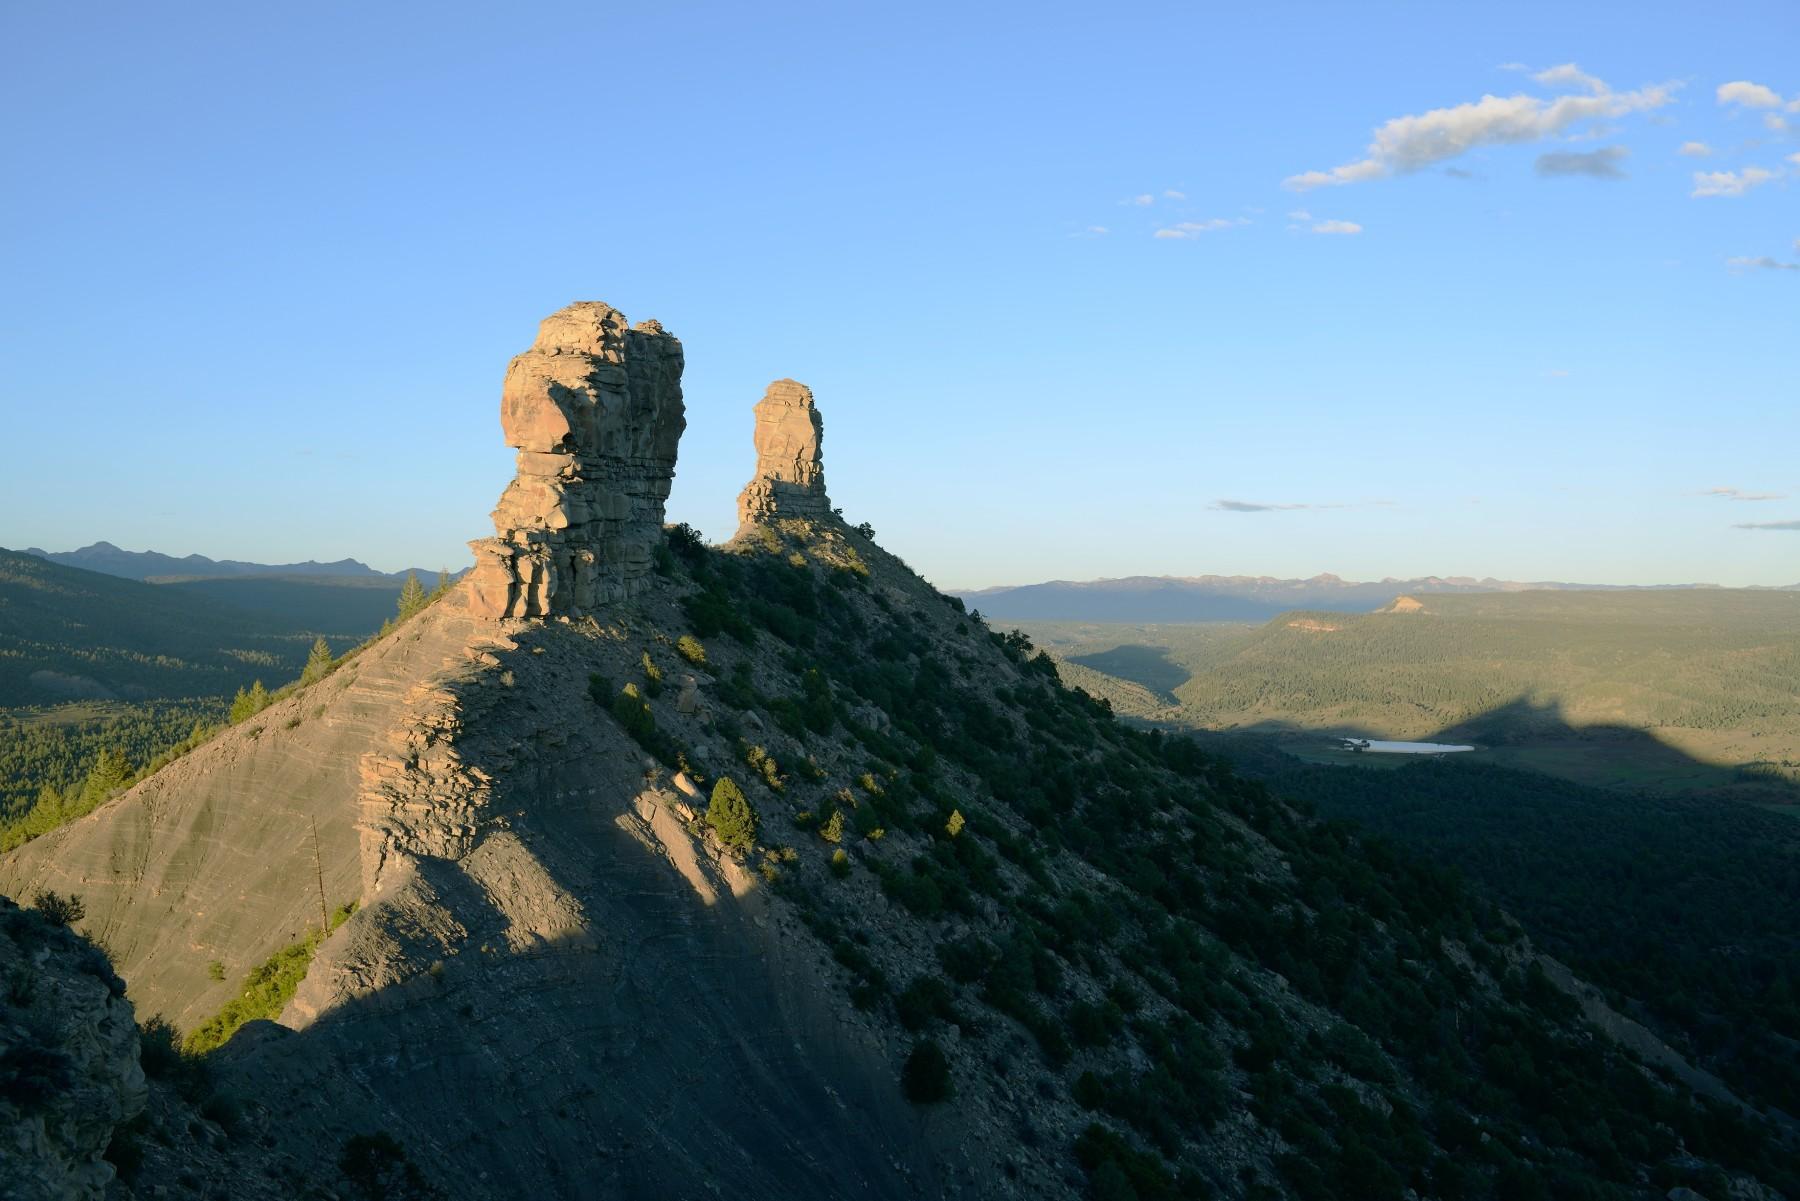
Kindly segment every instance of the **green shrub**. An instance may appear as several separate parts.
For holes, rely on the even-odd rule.
[[[947,1058],[939,1045],[931,1039],[921,1039],[914,1047],[904,1064],[901,1077],[902,1088],[906,1098],[914,1104],[923,1105],[943,1102],[954,1095],[954,1087]]]
[[[820,828],[818,832],[821,838],[830,843],[837,844],[843,840],[845,822],[842,811],[833,811],[830,817]]]
[[[85,905],[80,896],[73,894],[65,896],[49,890],[41,890],[33,897],[33,907],[46,919],[58,925],[68,926],[86,917]]]
[[[728,777],[720,777],[712,790],[706,815],[707,824],[726,848],[740,852],[754,844],[757,831],[757,818],[740,787]]]
[[[833,875],[840,879],[848,877],[852,869],[850,857],[844,849],[840,848],[834,851],[829,861],[829,866]]]
[[[706,652],[702,643],[692,635],[683,635],[678,638],[675,645],[678,653],[687,661],[696,666],[704,666],[706,662]]]
[[[641,662],[645,680],[645,694],[653,698],[661,694],[663,684],[663,674],[661,670],[651,659],[649,653],[644,651]]]

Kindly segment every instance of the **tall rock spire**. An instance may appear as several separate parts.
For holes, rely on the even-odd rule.
[[[470,593],[471,612],[491,619],[582,612],[629,595],[650,569],[685,421],[681,382],[684,359],[681,343],[653,320],[629,328],[624,315],[600,302],[577,302],[543,320],[533,347],[510,362],[503,387],[501,415],[506,444],[518,448],[517,473],[493,513],[497,536],[470,543],[476,558]]]
[[[758,456],[757,471],[738,499],[740,527],[782,518],[816,520],[830,516],[831,508],[825,487],[821,453],[822,421],[810,388],[789,378],[772,382],[755,408],[754,441]]]

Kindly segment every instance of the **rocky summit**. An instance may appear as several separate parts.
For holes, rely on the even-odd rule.
[[[722,547],[661,523],[683,425],[680,343],[657,327],[589,302],[554,313],[506,373],[501,424],[520,461],[471,576],[92,811],[0,856],[0,893],[40,900],[38,916],[0,909],[0,1198],[607,1199],[1339,1199],[1652,1198],[1686,1187],[1715,1199],[1798,1196],[1792,1164],[1767,1121],[1533,946],[1511,919],[1450,874],[1308,816],[1183,739],[1123,725],[1017,632],[997,633],[832,512],[824,489],[818,409],[804,385],[778,380],[756,407],[757,472],[740,501],[740,534]]]
[[[470,611],[484,617],[528,617],[583,612],[628,597],[650,567],[652,548],[657,544],[685,420],[681,384],[683,352],[680,342],[651,320],[630,327],[624,315],[600,302],[579,302],[544,319],[533,347],[510,362],[503,385],[501,414],[506,443],[518,449],[517,474],[492,514],[497,535],[470,543],[477,559],[470,588]]]

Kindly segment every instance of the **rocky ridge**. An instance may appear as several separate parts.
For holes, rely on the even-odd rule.
[[[1531,953],[1504,920],[1407,864],[1361,855],[1349,834],[1318,827],[1183,742],[1126,730],[1019,636],[996,635],[860,533],[827,519],[816,408],[799,384],[757,414],[759,465],[740,538],[712,549],[678,529],[649,538],[626,518],[553,525],[565,502],[657,505],[673,454],[543,451],[526,445],[574,446],[574,416],[613,429],[588,401],[611,362],[582,347],[633,344],[614,309],[577,305],[547,322],[529,371],[561,373],[503,416],[529,493],[526,453],[570,458],[490,558],[490,578],[465,583],[347,663],[84,818],[0,859],[0,891],[82,890],[142,1008],[192,1024],[219,1006],[204,961],[227,958],[233,976],[291,938],[325,898],[362,904],[320,947],[280,1021],[248,1024],[212,1059],[243,1105],[239,1137],[287,1167],[296,1197],[350,1197],[336,1162],[350,1137],[390,1135],[447,1197],[1019,1198],[1374,1197],[1413,1196],[1483,1196],[1496,1173],[1586,1162],[1541,1136],[1594,1126],[1593,1089],[1644,1082],[1575,1019],[1524,1011],[1513,983]],[[1555,1119],[1541,1130],[1479,1059],[1489,1034],[1525,1040]],[[737,780],[757,822],[750,846],[728,846],[707,819],[707,790]],[[1636,1115],[1608,1114],[1620,1141],[1650,1137]],[[576,579],[615,598],[578,613]],[[1478,1095],[1479,1156],[1460,1105]]]

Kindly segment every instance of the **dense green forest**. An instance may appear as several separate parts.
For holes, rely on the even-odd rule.
[[[294,622],[225,605],[209,597],[56,565],[35,557],[0,551],[0,707],[54,703],[59,700],[145,700],[227,695],[258,677],[286,679],[298,673],[318,632],[339,635],[347,645],[357,639],[343,631],[311,631]]]
[[[1750,1097],[1800,1113],[1800,926],[1800,822],[1746,805],[1616,793],[1519,771],[1442,758],[1382,772],[1297,764],[1263,775],[1273,789],[1312,804],[1326,817],[1346,819],[1469,877],[1519,919],[1535,940],[1676,1046]]]
[[[224,720],[228,704],[221,698],[148,702],[135,705],[107,702],[49,708],[0,711],[0,822],[19,817],[35,800],[46,785],[60,792],[78,790],[103,757],[140,767],[191,735],[196,727],[215,726]]]
[[[1236,641],[1179,627],[1130,627],[1144,645],[1123,644],[1058,647],[1065,657],[1174,696],[1186,721],[1211,727],[1285,721],[1299,726],[1358,725],[1388,737],[1419,737],[1470,722],[1521,698],[1557,703],[1566,715],[1639,727],[1739,728],[1754,723],[1800,721],[1800,702],[1792,683],[1800,674],[1800,593],[1715,590],[1657,592],[1537,592],[1428,596],[1421,612],[1288,613]],[[1528,737],[1528,728],[1490,732]]]

